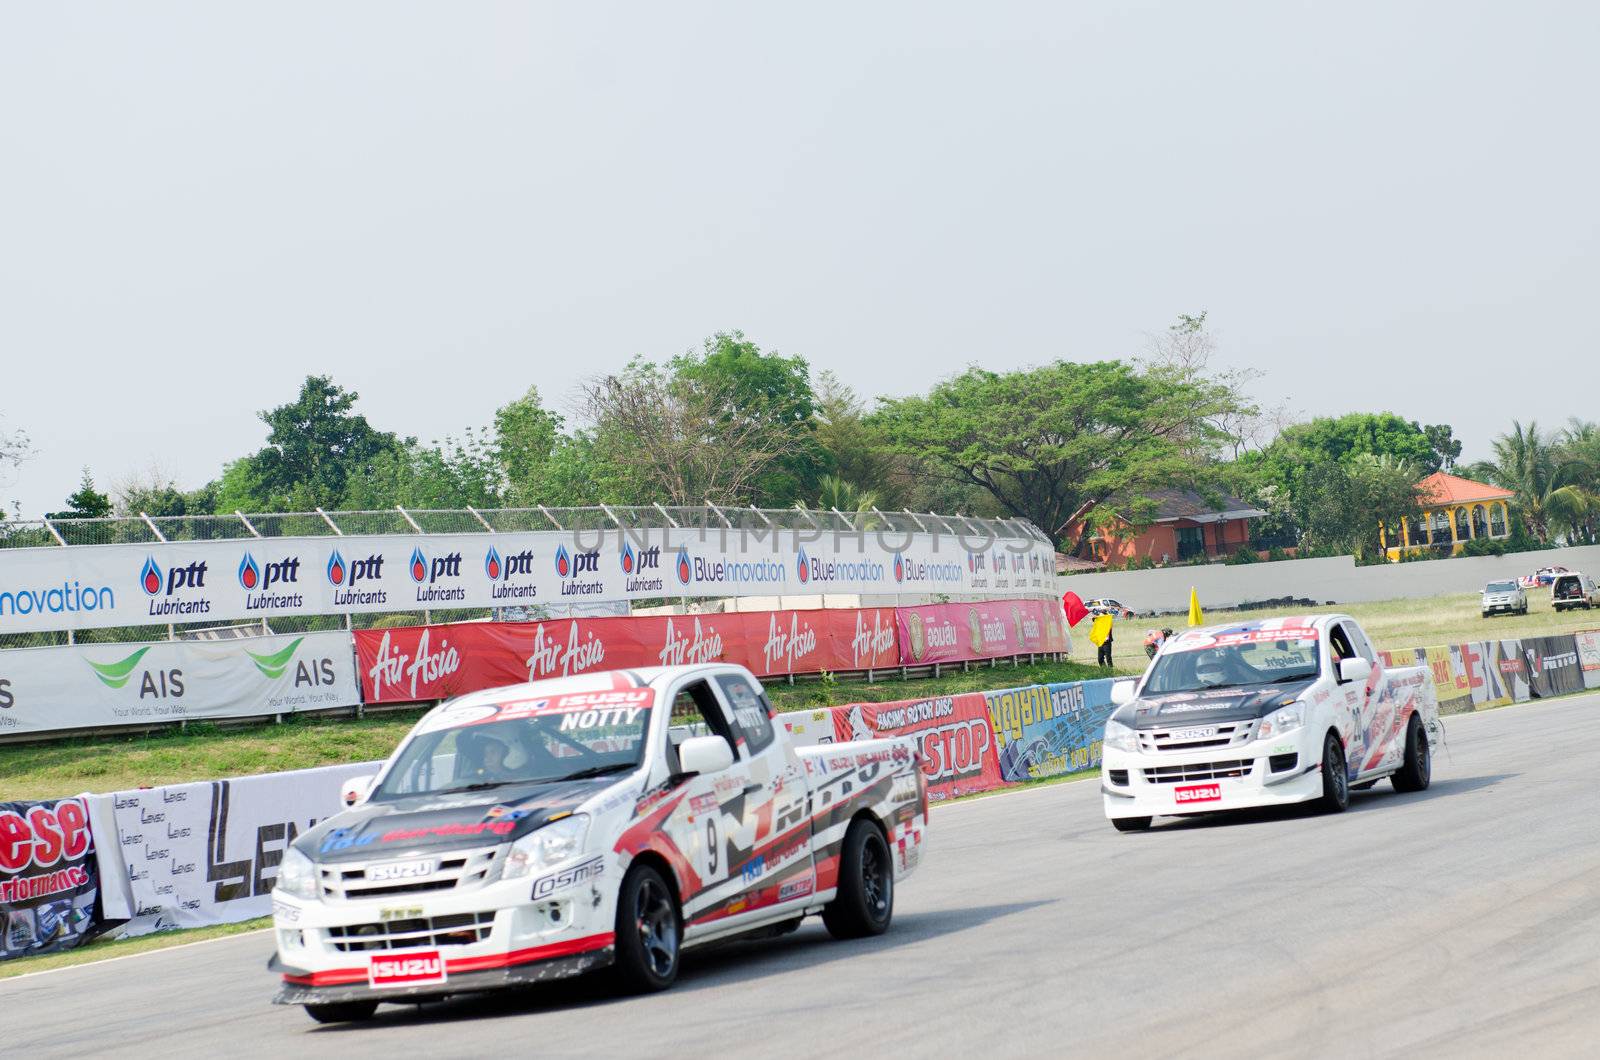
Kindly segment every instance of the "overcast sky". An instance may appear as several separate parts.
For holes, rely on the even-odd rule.
[[[356,391],[375,425],[430,440],[480,423],[532,382],[561,407],[578,379],[640,355],[670,356],[725,328],[838,373],[868,396],[913,393],[975,361],[991,368],[1130,355],[1181,312],[1209,311],[1228,360],[1268,372],[1257,392],[1308,415],[1387,408],[1423,422],[1451,422],[1473,458],[1513,419],[1600,418],[1595,293],[1600,284],[1599,6],[1592,3],[726,3],[2,3],[0,40],[0,429],[28,431],[38,455],[0,485],[30,516],[59,505],[86,465],[104,487],[154,463],[194,487],[265,438],[255,411],[289,400],[306,373],[327,373]]]

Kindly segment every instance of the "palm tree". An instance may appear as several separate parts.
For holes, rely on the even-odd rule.
[[[1580,469],[1549,436],[1543,435],[1532,420],[1526,427],[1514,420],[1512,431],[1493,440],[1498,484],[1517,493],[1516,503],[1529,530],[1543,543],[1549,540],[1552,516],[1559,525],[1586,511],[1587,505],[1581,487],[1567,484],[1567,480],[1580,477]]]

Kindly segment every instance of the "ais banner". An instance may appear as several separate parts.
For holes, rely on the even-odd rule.
[[[117,842],[102,844],[101,867],[104,879],[121,881],[121,887],[107,887],[103,907],[107,920],[127,920],[126,935],[233,922],[271,914],[270,896],[285,849],[298,835],[341,809],[340,786],[352,777],[376,772],[381,762],[348,765],[120,792],[111,796]]]
[[[1011,600],[904,607],[896,609],[901,663],[906,666],[978,660],[1019,654],[1071,651],[1061,607],[1055,601]]]
[[[0,734],[226,717],[247,717],[353,705],[359,702],[348,633],[342,631],[218,641],[173,641],[84,645],[0,651]]]
[[[94,913],[98,879],[94,859],[94,846],[87,807],[81,798],[36,802],[0,802],[0,959],[70,948],[85,940],[96,924]]]
[[[440,534],[246,539],[0,550],[0,633],[260,619],[278,616],[408,611],[438,608],[502,608],[644,599],[841,593],[979,595],[1054,594],[1053,551],[1036,539],[985,540],[976,552],[961,538],[928,533],[717,530],[673,528],[642,531]]]
[[[368,703],[407,702],[437,699],[485,688],[588,671],[718,661],[742,664],[759,676],[891,668],[900,665],[894,611],[886,608],[809,610],[557,620],[531,623],[471,623],[356,631],[354,635],[363,700]]]
[[[885,703],[863,703],[833,708],[836,741],[861,740],[904,735],[918,738],[923,771],[928,779],[929,800],[937,801],[1000,787],[1005,784],[999,766],[997,745],[983,693],[966,693],[953,696]]]
[[[1105,722],[1114,710],[1109,693],[1115,679],[1099,679],[1090,681],[1028,686],[983,693],[998,746],[1001,775],[1009,782],[1046,778],[1099,767]]]

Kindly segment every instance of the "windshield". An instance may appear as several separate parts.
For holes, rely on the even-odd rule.
[[[1518,587],[1516,582],[1507,580],[1509,581],[1497,581],[1488,583],[1484,591],[1489,593],[1514,592]]]
[[[1161,654],[1153,664],[1142,691],[1144,695],[1195,691],[1223,687],[1259,685],[1315,678],[1319,672],[1318,639],[1313,631],[1286,631],[1274,633],[1221,634],[1197,644]]]
[[[446,708],[428,719],[407,743],[373,795],[372,800],[506,787],[625,772],[642,763],[654,693],[652,689],[628,689],[525,699],[498,704],[466,704]]]

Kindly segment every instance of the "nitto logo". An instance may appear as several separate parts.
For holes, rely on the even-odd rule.
[[[248,591],[259,589],[266,590],[275,585],[297,583],[298,577],[299,557],[292,557],[260,566],[251,553],[246,552],[238,569],[238,580],[241,587]]]
[[[379,554],[370,555],[363,559],[348,562],[336,548],[330,556],[326,571],[327,582],[336,588],[354,587],[363,581],[381,580],[384,556]]]
[[[153,557],[148,557],[140,572],[140,586],[147,595],[152,597],[161,594],[170,595],[176,590],[187,588],[203,589],[207,566],[204,561],[197,561],[185,566],[169,568],[164,579],[161,567],[156,564]]]

